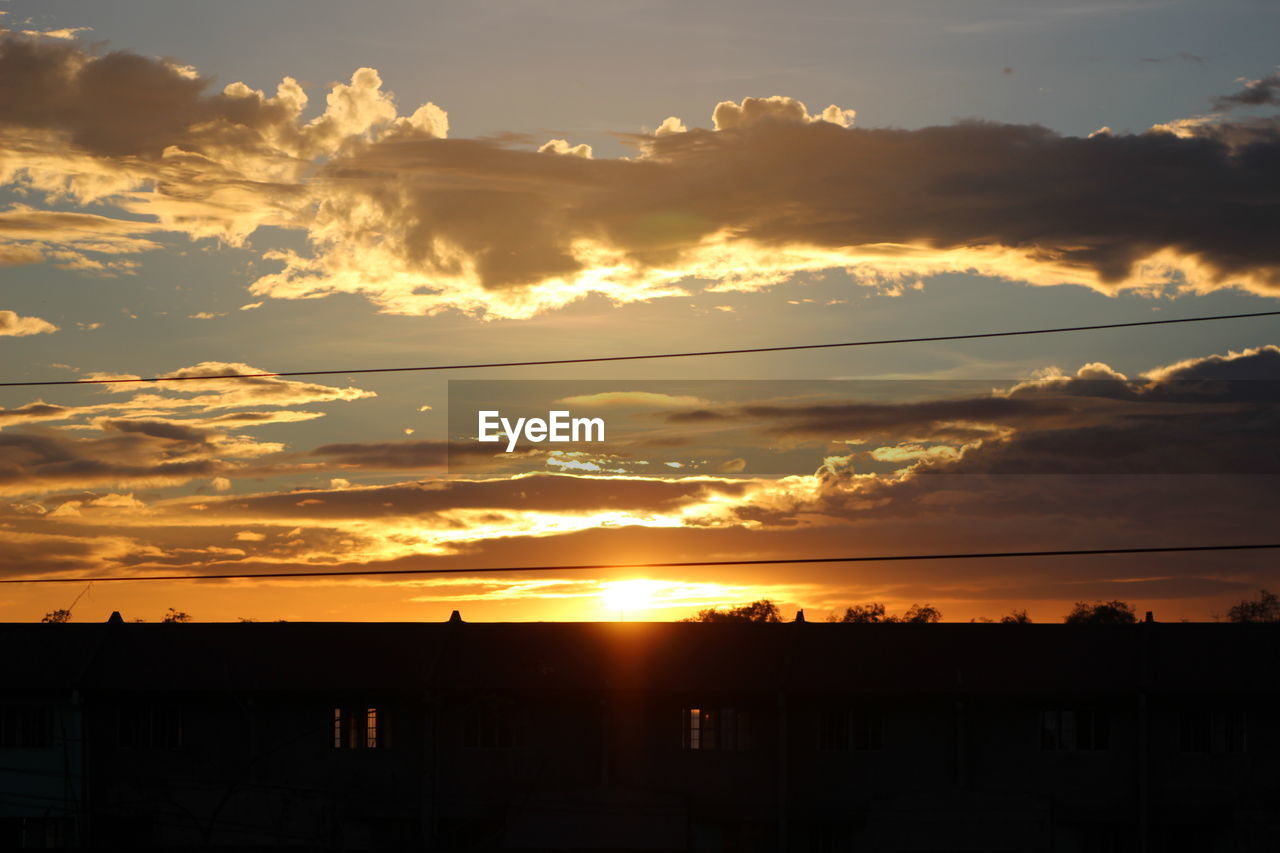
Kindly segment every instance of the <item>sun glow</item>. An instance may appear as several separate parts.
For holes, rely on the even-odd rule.
[[[602,582],[599,597],[605,608],[612,613],[620,614],[619,618],[625,618],[625,614],[669,605],[655,601],[656,595],[663,589],[672,586],[668,582],[646,579],[631,579],[627,580]]]

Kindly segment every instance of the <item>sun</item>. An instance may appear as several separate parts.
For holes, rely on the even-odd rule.
[[[624,618],[627,613],[650,609],[656,606],[655,595],[664,585],[661,581],[640,578],[616,581],[606,581],[601,584],[599,597],[604,607],[613,614],[621,614]]]

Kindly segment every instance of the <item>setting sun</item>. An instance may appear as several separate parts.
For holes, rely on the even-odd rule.
[[[599,598],[608,612],[617,614],[619,618],[625,618],[626,614],[655,608],[662,605],[655,601],[655,597],[665,586],[670,588],[671,584],[649,579],[630,579],[619,581],[607,581],[602,583]]]

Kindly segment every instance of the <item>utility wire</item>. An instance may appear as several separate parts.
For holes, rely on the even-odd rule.
[[[25,578],[0,580],[0,584],[134,582],[245,579],[270,579],[324,577],[538,572],[555,571],[768,565],[978,559],[1073,556],[1151,553],[1239,551],[1249,550],[1280,549],[1280,543],[1088,549],[961,553],[754,559],[633,563],[617,564],[613,563],[562,565],[431,569],[396,569],[284,572],[251,574],[235,573],[199,575],[120,576],[84,578]]]
[[[420,366],[203,375],[163,376],[144,378],[116,378],[32,381],[0,381],[0,387],[91,385],[284,377],[457,370],[509,367],[522,367],[729,355],[951,341],[1048,334],[1264,317],[1280,315],[1280,310],[1247,313],[1024,330],[825,343],[716,350],[522,361],[474,363]]]

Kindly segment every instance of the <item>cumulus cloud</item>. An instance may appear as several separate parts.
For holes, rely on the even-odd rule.
[[[817,115],[810,115],[804,103],[786,96],[771,96],[765,98],[747,97],[740,104],[733,101],[721,101],[712,113],[713,126],[715,130],[730,130],[773,121],[781,121],[795,123],[808,123],[823,121],[842,127],[851,127],[857,111],[844,109],[832,104]]]
[[[309,96],[288,77],[271,95],[236,82],[210,94],[209,81],[187,67],[122,52],[94,55],[75,43],[10,34],[0,37],[0,75],[13,82],[0,95],[0,182],[71,201],[112,203],[132,218],[40,223],[13,237],[20,220],[34,221],[32,210],[13,209],[0,257],[13,264],[46,258],[73,269],[110,274],[129,271],[126,254],[149,250],[161,230],[239,243],[266,225],[305,231],[308,248],[267,252],[280,268],[257,278],[251,289],[258,298],[299,299],[359,293],[384,311],[415,315],[458,309],[481,317],[527,317],[594,293],[619,302],[679,295],[694,287],[748,290],[775,285],[798,273],[843,269],[857,282],[878,285],[941,272],[969,271],[1042,285],[1079,284],[1105,292],[1240,288],[1273,295],[1280,287],[1269,164],[1280,147],[1280,128],[1271,120],[1186,122],[1145,133],[1064,137],[1042,127],[971,122],[915,130],[855,129],[853,111],[833,105],[813,114],[803,102],[779,95],[718,103],[706,130],[669,116],[655,132],[632,135],[637,156],[601,159],[561,138],[532,151],[524,138],[448,139],[448,115],[431,103],[401,114],[376,69],[363,68],[329,90],[320,116],[302,119]],[[1237,97],[1262,102],[1273,97],[1265,77]]]
[[[973,271],[1042,285],[1081,284],[1104,292],[1214,289],[1235,286],[1272,294],[1280,283],[1280,259],[1266,235],[1276,226],[1261,199],[1274,181],[1265,165],[1280,146],[1280,132],[1266,126],[1218,125],[1183,136],[1163,132],[1067,138],[1040,127],[971,122],[916,130],[860,130],[809,115],[798,103],[782,99],[717,107],[716,127],[637,138],[644,156],[627,160],[540,157],[495,140],[429,140],[372,143],[328,164],[317,189],[327,200],[312,228],[314,253],[276,253],[285,269],[258,279],[253,290],[276,298],[313,298],[336,292],[362,293],[386,311],[414,314],[457,308],[486,316],[526,316],[595,292],[620,301],[678,294],[701,278],[720,291],[774,285],[798,272],[842,268],[864,284],[950,271]]]
[[[153,224],[120,219],[117,226],[151,230],[157,225],[195,237],[215,237],[237,244],[261,225],[299,226],[313,202],[301,181],[316,163],[360,139],[379,137],[410,139],[446,134],[447,115],[430,103],[401,118],[375,69],[359,68],[348,82],[331,87],[323,113],[308,122],[300,118],[309,98],[295,79],[285,77],[272,96],[237,82],[209,94],[209,80],[187,66],[122,51],[97,54],[76,43],[0,32],[0,75],[7,83],[0,93],[0,183],[79,202],[109,201],[130,214],[154,217]]]
[[[26,336],[53,332],[58,331],[58,327],[41,318],[32,316],[20,316],[15,312],[7,310],[0,310],[0,336]]]
[[[551,153],[563,155],[581,157],[585,159],[592,159],[593,153],[591,146],[584,144],[574,146],[564,139],[552,139],[538,149],[538,153]]]

